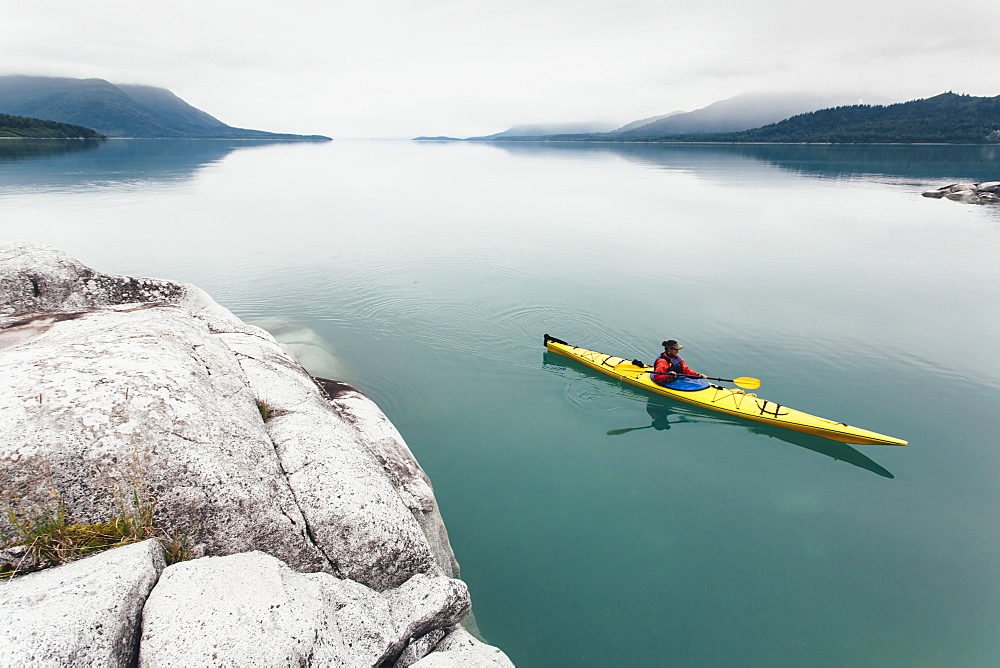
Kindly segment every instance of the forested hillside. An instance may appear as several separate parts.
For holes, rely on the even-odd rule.
[[[803,114],[767,126],[735,133],[700,135],[671,135],[654,138],[660,141],[702,141],[802,143],[1000,143],[1000,97],[982,97],[945,93],[929,98],[885,106],[858,105],[830,108]]]
[[[799,143],[848,143],[865,144],[888,143],[926,143],[969,144],[1000,143],[1000,97],[978,97],[948,92],[929,98],[888,105],[869,105],[863,104],[828,108],[801,114],[762,127],[736,132],[669,132],[638,135],[634,131],[592,134],[563,134],[540,137],[496,136],[491,141],[593,141],[614,142],[627,141],[650,142]],[[643,125],[647,133],[649,127],[667,127],[658,123]]]
[[[861,103],[861,94],[849,94],[829,95],[802,93],[761,93],[739,95],[690,112],[674,113],[647,123],[633,122],[613,132],[627,139],[642,139],[671,135],[739,132],[778,122],[796,115],[844,105]],[[868,103],[884,103],[894,101],[886,98],[872,100],[869,96]]]
[[[102,138],[105,136],[92,129],[82,126],[27,117],[0,114],[0,137],[41,138]]]

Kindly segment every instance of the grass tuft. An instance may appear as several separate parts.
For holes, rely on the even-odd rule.
[[[11,577],[19,573],[62,564],[105,550],[154,538],[160,541],[164,548],[168,564],[191,559],[193,555],[188,536],[171,536],[154,524],[155,499],[149,495],[141,485],[136,484],[131,493],[131,503],[119,502],[119,515],[110,521],[84,525],[71,523],[63,499],[53,492],[56,507],[32,517],[22,517],[11,503],[7,505],[7,518],[19,534],[4,547],[6,551],[23,555],[12,564],[9,559],[0,564],[0,578]]]

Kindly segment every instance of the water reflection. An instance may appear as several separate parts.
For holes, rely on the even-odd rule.
[[[939,179],[942,174],[950,174],[961,180],[982,181],[995,180],[1000,161],[1000,145],[952,145],[930,146],[898,145],[735,145],[727,148],[736,154],[773,164],[783,169],[799,174],[842,177],[879,174],[889,176],[925,180]]]
[[[766,163],[797,174],[837,178],[878,175],[937,182],[946,174],[955,179],[979,182],[996,180],[1000,167],[1000,145],[833,145],[779,144],[679,144],[580,142],[494,142],[490,145],[516,155],[560,154],[612,154],[629,160],[672,169],[697,169],[701,172],[706,165],[717,171],[724,164],[751,161]]]
[[[204,166],[220,161],[236,150],[276,145],[276,141],[228,140],[109,139],[105,140],[20,140],[0,141],[0,187],[28,185],[32,188],[67,187],[85,185],[187,180]]]
[[[703,423],[726,424],[791,444],[861,468],[886,478],[893,479],[892,473],[850,445],[780,428],[736,418],[695,406],[673,401],[657,396],[650,397],[647,392],[550,352],[543,353],[543,366],[572,370],[582,375],[599,379],[617,387],[629,396],[646,398],[646,410],[651,419],[651,424],[612,429],[606,433],[610,436],[619,436],[635,431],[649,429],[663,432],[680,423]]]
[[[646,410],[652,420],[652,424],[641,426],[608,430],[607,435],[622,435],[634,431],[651,428],[660,431],[670,430],[672,424],[683,423],[694,423],[700,421],[686,414],[676,406],[669,406],[653,398],[648,398]]]
[[[0,140],[0,165],[6,163],[37,159],[41,159],[96,149],[106,141],[102,139],[11,139],[9,140]]]

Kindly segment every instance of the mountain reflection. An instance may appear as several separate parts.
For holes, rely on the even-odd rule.
[[[236,150],[275,145],[282,142],[263,140],[195,140],[139,139],[78,140],[47,139],[0,140],[0,186],[61,187],[86,184],[134,183],[138,181],[172,181],[189,179],[202,167],[221,160]],[[16,170],[4,169],[12,163],[18,163]]]
[[[514,154],[533,155],[560,153],[596,153],[613,154],[625,159],[665,168],[698,170],[702,166],[710,165],[717,169],[720,163],[732,163],[752,161],[773,165],[781,169],[805,175],[838,178],[862,175],[881,175],[937,182],[944,173],[957,180],[979,182],[996,180],[1000,167],[1000,145],[899,145],[795,144],[690,144],[586,142],[490,142],[490,145]]]
[[[93,150],[99,147],[105,140],[99,139],[2,139],[0,143],[0,164],[36,159],[40,159],[84,151]]]

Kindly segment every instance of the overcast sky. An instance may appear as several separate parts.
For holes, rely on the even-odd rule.
[[[499,132],[514,124],[601,121],[620,124],[677,110],[692,110],[741,93],[781,91],[840,92],[908,100],[951,91],[986,96],[1000,95],[1000,38],[996,24],[997,0],[966,0],[958,4],[924,0],[722,0],[680,3],[667,0],[493,0],[241,1],[56,0],[49,2],[0,1],[0,73],[102,78],[114,82],[162,86],[230,125],[271,131],[325,134],[337,138],[442,135],[465,137]]]

